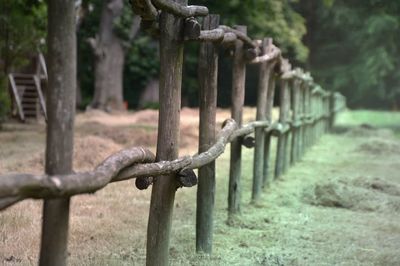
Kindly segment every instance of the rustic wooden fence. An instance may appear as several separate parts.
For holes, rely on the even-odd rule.
[[[49,79],[48,106],[49,122],[47,138],[46,171],[45,175],[17,174],[0,175],[0,211],[27,198],[45,199],[40,265],[66,265],[69,205],[69,198],[75,195],[95,192],[113,182],[136,178],[136,186],[140,189],[145,189],[152,185],[152,190],[147,239],[147,265],[167,265],[174,198],[177,187],[189,187],[198,184],[197,196],[196,247],[197,252],[211,253],[212,247],[214,199],[215,195],[215,161],[225,150],[226,145],[230,143],[230,167],[228,203],[229,220],[240,214],[241,198],[241,146],[254,147],[254,166],[252,194],[252,202],[258,202],[264,187],[287,171],[289,167],[298,161],[308,148],[316,142],[320,136],[332,128],[337,113],[345,107],[345,99],[341,94],[325,91],[315,83],[309,73],[305,73],[299,68],[293,69],[269,37],[256,42],[247,36],[245,26],[230,27],[219,24],[219,15],[208,15],[207,7],[187,6],[187,1],[133,1],[134,8],[146,22],[159,23],[161,68],[160,73],[160,102],[157,152],[156,156],[147,148],[137,147],[122,150],[108,157],[91,172],[73,173],[71,168],[74,111],[73,100],[61,90],[67,85],[53,73],[66,76],[72,85],[75,72],[69,68],[71,54],[57,46],[57,42],[74,47],[73,16],[65,15],[65,21],[70,27],[61,29],[54,17],[72,13],[72,5],[63,1],[53,0],[49,7],[49,24],[55,40],[49,39],[49,52],[55,56],[49,65],[57,71],[49,71]],[[185,41],[201,41],[199,60],[200,108],[199,153],[193,156],[178,157],[179,130],[183,52]],[[232,108],[232,117],[226,120],[221,130],[216,135],[216,123],[218,51],[220,45],[233,53]],[[246,68],[247,64],[256,64],[260,67],[258,88],[257,113],[254,122],[242,125],[242,116],[244,101]],[[280,90],[279,119],[274,122],[272,118],[273,101],[276,88]],[[277,149],[273,176],[269,175],[271,168],[271,141],[273,137],[277,138]],[[203,16],[202,28],[194,16]],[[199,169],[197,178],[193,169]]]

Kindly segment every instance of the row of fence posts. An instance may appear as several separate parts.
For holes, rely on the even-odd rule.
[[[272,136],[276,136],[278,140],[274,178],[278,178],[287,171],[289,165],[298,161],[304,153],[321,135],[332,127],[337,112],[345,106],[344,96],[324,91],[312,82],[312,78],[299,70],[292,72],[288,63],[283,64],[274,59],[260,64],[256,121],[270,122],[268,127],[260,126],[255,128],[254,152],[254,177],[252,191],[252,201],[257,202],[260,198],[262,190],[273,178],[269,176]],[[49,39],[49,88],[47,106],[49,117],[47,132],[46,174],[51,175],[72,173],[72,154],[74,117],[75,73],[74,68],[75,48],[73,4],[58,0],[51,0],[49,6],[49,36],[55,39]],[[167,12],[160,12],[160,105],[156,161],[170,161],[178,158],[180,112],[184,38],[184,18],[173,15]],[[175,193],[179,185],[175,175],[155,177],[153,183],[147,232],[147,250],[146,261],[147,265],[167,265]],[[199,152],[207,151],[216,141],[216,120],[218,65],[218,44],[213,42],[201,42],[199,68],[200,100]],[[66,265],[69,211],[69,198],[45,200],[43,218],[43,226],[40,258],[39,265]],[[213,232],[215,191],[215,160],[213,162],[199,168],[199,177],[197,194],[196,243],[196,250],[200,252],[211,253]],[[247,60],[243,42],[237,39],[234,46],[232,92],[232,117],[240,128],[242,124]],[[241,137],[231,141],[228,204],[228,220],[232,219],[240,213],[241,199],[241,166],[242,146],[249,137]],[[276,81],[280,82],[279,121],[272,123],[273,101]],[[219,15],[209,15],[203,19],[203,30],[211,30],[219,26]],[[272,40],[267,38],[262,41],[262,52],[267,54],[272,45]],[[235,26],[236,31],[246,34],[246,26]],[[186,0],[178,0],[179,4],[188,5]],[[56,16],[61,16],[65,21],[56,20]]]
[[[262,190],[274,179],[278,178],[286,172],[289,166],[299,161],[305,152],[320,136],[331,128],[335,119],[335,114],[345,106],[345,98],[339,94],[327,92],[314,83],[310,75],[304,73],[299,69],[291,71],[290,66],[276,75],[276,69],[277,61],[259,63],[259,80],[258,84],[256,121],[271,121],[271,127],[256,127],[254,141],[254,161],[253,171],[252,202],[260,201]],[[205,151],[215,140],[218,55],[216,44],[202,42],[199,55],[200,114],[199,152]],[[197,252],[212,253],[213,219],[215,192],[215,161],[199,169],[199,180],[197,193],[196,246]],[[240,127],[242,123],[245,90],[246,68],[247,61],[244,54],[243,43],[237,39],[234,49],[232,85],[232,97],[231,116]],[[228,220],[233,219],[240,213],[241,201],[241,161],[244,138],[239,138],[231,141],[228,202]],[[276,81],[280,81],[280,88],[279,118],[278,123],[272,123],[272,112]],[[273,178],[269,175],[271,164],[271,136],[277,136],[277,149],[276,160]],[[203,22],[203,29],[208,30],[218,27],[219,15],[208,15]],[[262,52],[266,54],[273,41],[269,38],[265,38],[262,42]],[[235,29],[246,34],[246,26],[236,26]]]

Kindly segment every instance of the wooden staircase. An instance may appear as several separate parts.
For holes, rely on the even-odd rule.
[[[36,74],[32,74],[10,73],[8,76],[12,94],[19,117],[22,121],[26,121],[26,119],[38,119],[40,115],[43,115],[47,122],[47,116],[45,100],[42,90],[42,81],[47,81],[47,72],[43,57],[40,53],[39,58],[39,64],[38,70]]]

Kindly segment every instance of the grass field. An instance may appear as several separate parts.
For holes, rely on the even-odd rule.
[[[396,136],[400,138],[400,112],[377,111],[365,110],[354,110],[352,111],[343,113],[339,117],[337,122],[339,125],[352,127],[353,126],[357,126],[363,124],[367,124],[376,127],[383,128],[387,128],[393,130]]]
[[[306,154],[304,158],[264,191],[261,202],[256,205],[250,204],[253,150],[244,148],[242,167],[242,214],[233,225],[227,226],[227,196],[229,156],[228,151],[217,160],[217,182],[213,252],[212,256],[195,254],[196,188],[177,190],[170,253],[172,265],[394,265],[400,265],[400,223],[400,141],[391,133],[400,123],[400,113],[361,111],[350,111],[339,115],[338,121],[342,134],[325,134]],[[150,195],[150,191],[137,191],[130,181],[111,185],[95,194],[74,197],[72,203],[69,265],[144,265],[147,220]],[[127,122],[117,123],[116,118],[109,119],[115,124],[106,126],[100,123],[110,118],[95,115],[95,123],[86,117],[78,119],[76,150],[80,161],[91,162],[78,164],[81,170],[92,167],[107,153],[124,146],[147,143],[154,140],[155,129],[153,121],[144,121],[127,117],[121,119]],[[41,217],[41,201],[26,201],[0,213],[0,265],[36,265],[38,253]],[[12,171],[41,171],[44,142],[44,131],[40,126],[28,125],[21,129],[18,125],[6,125],[6,132],[0,132],[0,173]],[[182,154],[195,152],[196,127],[190,119],[183,119]],[[247,109],[248,117],[253,117],[254,109]],[[131,127],[132,121],[144,126]]]

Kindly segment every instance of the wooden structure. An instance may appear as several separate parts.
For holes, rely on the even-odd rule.
[[[45,60],[43,55],[40,52],[37,57],[36,67],[36,71],[32,74],[22,73],[10,73],[8,76],[10,89],[9,90],[12,95],[14,105],[16,109],[18,115],[21,121],[25,121],[27,119],[32,118],[37,119],[41,113],[47,121],[47,114],[46,109],[45,98],[43,92],[43,85],[47,84],[47,70]]]
[[[215,191],[215,160],[225,151],[227,144],[231,144],[231,154],[228,199],[228,219],[240,215],[241,197],[241,146],[254,147],[254,165],[252,202],[259,202],[262,191],[272,180],[270,173],[271,165],[271,138],[276,137],[278,143],[275,166],[275,178],[279,178],[297,161],[312,144],[333,125],[336,113],[345,108],[345,99],[342,95],[325,91],[316,84],[309,74],[297,69],[293,70],[289,63],[269,38],[259,41],[247,37],[245,26],[230,27],[219,24],[219,16],[209,15],[206,7],[187,6],[187,0],[133,0],[134,8],[144,20],[156,23],[159,11],[161,68],[160,73],[160,104],[157,155],[142,147],[134,147],[117,152],[106,159],[91,172],[74,173],[71,165],[74,112],[74,71],[67,52],[74,50],[61,48],[56,45],[66,39],[69,48],[74,47],[72,7],[68,1],[50,0],[51,20],[49,36],[53,36],[51,50],[54,55],[50,80],[55,89],[48,93],[49,124],[47,138],[48,152],[46,158],[46,175],[8,174],[0,176],[0,210],[28,198],[45,199],[45,206],[41,252],[41,265],[65,265],[68,228],[69,198],[75,195],[95,192],[114,182],[135,178],[138,189],[146,189],[153,183],[147,237],[147,265],[168,265],[169,244],[175,193],[178,188],[194,186],[199,182],[197,204],[196,247],[198,252],[212,253],[213,218]],[[182,76],[183,50],[186,41],[201,41],[199,61],[200,105],[199,154],[179,157],[179,140],[180,96]],[[232,112],[217,135],[215,122],[218,67],[217,45],[233,51]],[[253,121],[242,126],[242,113],[244,101],[246,68],[247,64],[256,64],[261,68],[258,89],[257,115]],[[272,121],[272,108],[275,86],[280,83],[280,114],[278,121]],[[69,15],[63,18],[69,32],[62,32],[55,16],[62,16],[64,8]],[[195,16],[205,16],[202,29]],[[62,68],[55,60],[63,61],[68,67]],[[199,181],[192,170],[199,168]],[[62,105],[63,112],[58,112],[58,104]],[[60,82],[60,76],[69,82]],[[57,144],[57,137],[63,140]]]

